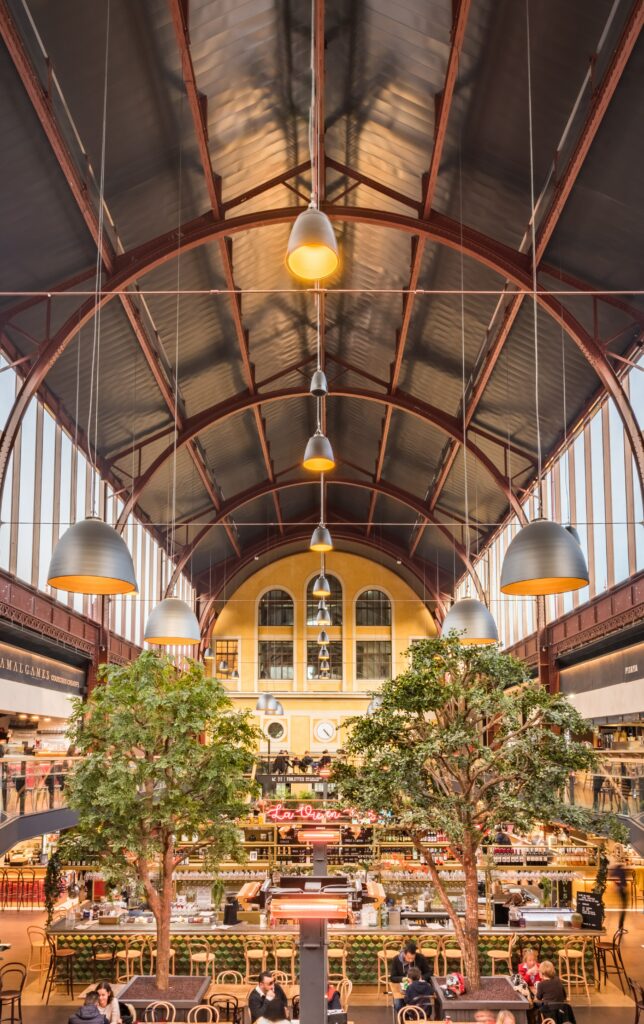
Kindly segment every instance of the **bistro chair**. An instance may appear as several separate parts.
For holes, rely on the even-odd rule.
[[[245,984],[244,977],[242,973],[236,970],[229,969],[217,974],[215,981],[217,985],[241,985]]]
[[[76,955],[76,949],[58,946],[57,941],[47,934],[50,953],[49,962],[42,995],[48,1005],[52,990],[57,983],[63,982],[67,991],[73,1002],[74,998],[74,963]]]
[[[216,994],[209,997],[208,1004],[217,1011],[219,1021],[231,1024],[241,1024],[244,1015],[245,1007],[240,1007],[238,998],[232,993]]]
[[[125,947],[117,950],[115,954],[116,969],[115,980],[117,983],[130,981],[135,974],[143,974],[143,955],[147,945],[147,940],[140,937],[126,938]]]
[[[32,925],[27,927],[27,934],[30,948],[28,961],[26,966],[28,972],[36,970],[39,974],[39,985],[47,970],[49,955],[49,946],[45,930],[41,927]]]
[[[377,953],[377,993],[379,997],[382,987],[387,997],[391,996],[389,977],[390,972],[391,962],[399,951],[400,947],[399,941],[389,939],[384,942],[382,947]]]
[[[0,967],[0,1019],[5,1021],[5,1012],[8,1008],[10,1015],[10,1024],[15,1024],[16,1021],[22,1024],[22,992],[26,981],[27,969],[23,963],[11,962]]]
[[[454,945],[454,939],[448,937],[442,940],[441,950],[443,965],[443,974],[446,975],[449,973],[448,968],[448,960],[454,960],[458,961],[460,971],[462,968],[462,962],[463,956],[462,951],[459,946]]]
[[[264,940],[255,936],[247,938],[244,949],[245,961],[245,972],[244,981],[250,984],[254,982],[261,971],[265,971],[267,964],[267,947]]]
[[[150,974],[155,974],[155,965],[158,953],[156,945],[156,940],[150,939],[146,943],[148,951],[149,957]],[[175,973],[175,966],[176,950],[170,946],[169,953],[169,973],[173,976]]]
[[[353,987],[353,984],[351,980],[345,977],[338,984],[337,988],[340,998],[341,1008],[346,1013],[348,1012],[350,999]]]
[[[283,986],[291,984],[291,980],[289,975],[282,971],[278,970],[272,970],[270,973],[276,985],[278,984],[283,987]]]
[[[421,954],[427,959],[433,962],[432,970],[434,974],[439,974],[439,964],[440,944],[438,941],[435,945],[422,945],[419,950]]]
[[[330,940],[330,944],[327,950],[327,967],[329,980],[341,980],[347,976],[347,946],[345,940],[334,935]],[[333,967],[338,967],[338,970],[334,970]]]
[[[117,947],[115,941],[107,939],[92,941],[91,945],[92,953],[93,977],[97,981],[104,977],[108,977],[109,980],[113,979],[116,966],[116,953]]]
[[[191,976],[201,976],[203,970],[203,976],[209,976],[214,979],[215,965],[215,955],[207,941],[188,941],[189,959],[190,967],[189,972]]]
[[[146,1007],[144,1013],[144,1022],[174,1022],[176,1019],[176,1010],[173,1005],[165,1001],[155,1001]]]
[[[608,973],[618,975],[621,990],[625,993],[624,978],[628,981],[621,953],[621,946],[624,935],[628,933],[626,929],[621,928],[616,930],[610,941],[598,941],[595,945],[595,953],[597,972],[597,987],[601,988],[601,979],[603,973],[604,984],[607,984]]]
[[[218,1010],[215,1006],[203,1004],[189,1009],[186,1018],[186,1024],[214,1024],[218,1024],[220,1019]]]
[[[512,953],[517,941],[517,935],[512,933],[509,938],[506,949],[492,949],[487,951],[487,955],[491,961],[491,975],[495,976],[497,963],[506,963],[508,968],[508,974],[512,975]]]
[[[273,941],[272,953],[275,969],[285,974],[288,978],[289,982],[294,982],[296,975],[296,947],[295,942],[292,938],[280,936]]]
[[[569,995],[573,988],[584,987],[589,1004],[590,998],[585,962],[585,955],[588,939],[571,939],[566,942],[564,948],[558,952],[559,977],[562,983],[567,990]]]
[[[635,1013],[634,1024],[639,1024],[640,1016],[644,1008],[644,987],[633,979],[627,976],[627,981],[635,1006]]]
[[[426,1012],[422,1007],[409,1005],[402,1008],[399,1011],[396,1018],[397,1024],[405,1024],[405,1022],[413,1021],[426,1020],[428,1019]]]

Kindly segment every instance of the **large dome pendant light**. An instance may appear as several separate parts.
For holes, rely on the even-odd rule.
[[[484,603],[467,595],[464,599],[456,601],[445,617],[441,630],[441,636],[446,637],[453,631],[457,632],[461,643],[467,645],[498,643],[498,631],[494,618]],[[466,538],[466,564],[470,566],[470,546],[467,433],[465,390],[465,322],[464,299],[464,264],[463,249],[461,246],[460,264],[461,378],[462,392],[463,428],[464,496],[464,511]],[[462,203],[462,174],[461,155],[459,149],[459,196],[461,235],[463,228]]]
[[[443,622],[441,632],[442,636],[448,636],[451,631],[456,631],[460,634],[459,639],[462,644],[475,645],[493,644],[498,642],[498,632],[493,616],[485,605],[480,601],[469,596],[456,602],[448,612]]]
[[[317,159],[313,140],[320,137],[323,125],[317,125],[317,110],[316,95],[318,85],[315,68],[315,18],[313,18],[311,37],[311,96],[309,116],[309,144],[312,178],[312,195],[309,207],[298,215],[292,227],[287,247],[286,262],[289,271],[298,278],[309,281],[319,281],[331,275],[339,265],[338,245],[332,225],[327,215],[319,210],[320,177],[324,170]]]
[[[94,414],[94,445],[87,444],[90,463],[91,513],[89,517],[70,526],[57,542],[48,567],[47,582],[50,586],[67,592],[101,596],[129,594],[138,590],[132,556],[123,539],[114,528],[96,515],[96,492],[97,474],[95,454],[98,446],[98,413],[93,404],[98,402],[101,330],[98,300],[101,284],[101,254],[104,231],[104,188],[106,141],[108,57],[110,29],[110,13],[108,4],[107,15],[104,72],[99,208],[95,291],[96,297],[94,312],[92,349],[92,376],[89,399],[87,438],[90,442]],[[96,366],[96,380],[93,371]]]
[[[535,210],[530,28],[529,10],[527,10],[527,61],[531,196],[532,289],[536,427],[537,439],[537,490],[538,518],[521,528],[508,547],[502,566],[500,588],[503,593],[522,596],[542,596],[579,590],[589,584],[589,573],[583,553],[573,535],[557,522],[548,520],[543,516],[542,461],[539,406],[539,363]]]
[[[164,646],[194,646],[199,644],[201,639],[199,624],[194,612],[186,602],[174,595],[163,600],[153,608],[147,620],[144,632],[144,640],[149,643]],[[177,252],[176,315],[174,383],[174,436],[172,474],[171,563],[175,563],[176,549],[176,500],[179,372],[180,299],[181,295],[180,262],[179,252]],[[179,152],[178,215],[181,222],[182,150],[180,144]]]

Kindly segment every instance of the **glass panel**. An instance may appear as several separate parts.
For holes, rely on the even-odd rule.
[[[613,523],[611,527],[613,537],[615,582],[617,583],[627,578],[629,574],[628,555],[627,528],[628,513],[626,497],[626,472],[624,452],[624,432],[621,419],[613,402],[608,402],[612,512]]]
[[[331,589],[331,594],[326,603],[327,607],[330,612],[333,626],[341,626],[343,621],[342,596],[342,588],[338,579],[332,575],[326,574],[326,577]],[[311,592],[315,581],[315,578],[309,582],[307,589],[307,626],[316,626],[316,617],[318,609],[318,598],[314,597]]]
[[[587,527],[585,459],[584,446],[584,432],[580,432],[573,445],[574,455],[575,485],[575,514],[574,523],[578,531],[582,549],[588,562],[589,548],[589,532]],[[589,600],[590,595],[589,586],[576,592],[576,606]]]
[[[606,530],[605,524],[606,514],[604,492],[604,469],[602,423],[601,411],[595,413],[590,423],[589,438],[591,459],[592,485],[592,533],[595,557],[595,580],[591,582],[591,593],[599,593],[607,589],[608,584],[607,573]]]
[[[356,626],[391,626],[391,607],[389,599],[385,593],[380,590],[365,590],[358,598],[356,604]]]
[[[0,387],[0,430],[4,429],[5,424],[15,399],[16,391],[16,372],[12,369],[3,369],[9,365],[4,356],[0,354]]]
[[[37,403],[32,399],[23,418],[20,433],[21,440],[20,457],[19,504],[18,512],[17,557],[16,573],[18,577],[26,582],[31,583],[33,544],[34,497],[35,483],[35,452]]]
[[[315,641],[307,641],[307,663],[306,676],[308,680],[319,678],[320,674],[319,670],[325,663],[329,668],[329,674],[326,678],[338,679],[342,678],[342,641],[330,641],[327,646],[329,651],[330,659],[326,662],[320,662],[319,657],[320,645]]]
[[[373,680],[390,678],[391,672],[391,641],[356,641],[356,678],[360,680]]]
[[[258,645],[258,678],[263,679],[279,680],[284,679],[293,679],[293,643],[289,641],[267,641],[259,640]]]
[[[8,461],[6,481],[3,492],[2,497],[0,517],[0,566],[7,572],[9,568],[10,554],[11,525],[10,523],[11,517],[12,495],[13,465],[14,458],[12,452]]]
[[[218,639],[215,641],[214,648],[215,659],[213,671],[215,676],[224,680],[228,679],[237,680],[239,671],[238,641],[229,639]]]
[[[294,619],[293,600],[286,591],[279,589],[273,589],[264,594],[260,599],[259,608],[259,626],[292,626]]]
[[[44,591],[47,584],[47,575],[53,549],[52,539],[53,535],[54,464],[55,458],[56,425],[52,416],[45,409],[43,417],[42,460],[42,478],[40,522],[39,578],[36,585]]]

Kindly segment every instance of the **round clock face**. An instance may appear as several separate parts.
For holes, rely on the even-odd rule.
[[[327,721],[323,721],[316,724],[314,732],[316,739],[321,742],[330,741],[335,737],[336,729],[333,723]]]

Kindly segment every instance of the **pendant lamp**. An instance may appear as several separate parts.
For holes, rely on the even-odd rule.
[[[333,550],[333,542],[329,531],[323,523],[320,523],[313,532],[309,546],[310,550],[320,552],[327,552]]]
[[[138,589],[132,557],[123,539],[114,528],[94,515],[76,523],[67,529],[58,542],[51,558],[46,582],[51,586],[69,592],[94,595],[111,595],[132,593]]]
[[[319,626],[324,627],[332,625],[330,613],[327,607],[323,605],[323,602],[320,602],[321,606],[318,610],[315,621],[316,625]]]
[[[283,706],[279,701],[274,699],[274,706],[271,707],[269,713],[274,716],[283,716],[285,712]]]
[[[203,656],[203,661],[213,661],[215,658],[215,654],[212,647],[208,646],[205,650]]]
[[[256,703],[255,710],[260,712],[271,713],[273,712],[278,703],[275,697],[269,693],[260,694]]]
[[[332,274],[338,266],[339,260],[337,240],[329,217],[312,204],[308,208],[299,214],[292,227],[287,247],[286,264],[291,273],[304,280],[313,281],[321,280]]]
[[[328,439],[321,431],[319,426],[315,432],[309,439],[307,443],[302,464],[304,469],[314,472],[327,472],[335,467],[335,461],[333,451],[330,443]]]
[[[326,376],[323,370],[317,369],[312,376],[310,386],[310,394],[317,398],[322,398],[326,396],[328,392],[328,384]]]
[[[329,598],[331,594],[331,590],[330,585],[323,571],[315,580],[312,589],[312,595],[319,598]]]
[[[580,589],[588,585],[589,575],[583,553],[574,536],[558,523],[540,518],[523,527],[512,540],[505,555],[501,575],[500,588],[503,593],[521,596],[537,596],[563,593]]]
[[[321,630],[318,635],[317,640],[318,645],[326,645],[329,643],[329,639],[328,635],[325,630]]]
[[[228,672],[228,664],[225,660],[221,660],[218,667],[218,671],[224,674]]]
[[[447,637],[452,629],[460,633],[459,639],[461,643],[470,645],[479,644],[490,644],[498,642],[498,631],[493,617],[485,605],[479,600],[472,598],[466,598],[456,602],[449,611],[444,620],[441,632],[443,637]]]
[[[328,648],[326,646],[322,646],[319,651],[318,657],[319,661],[330,661],[330,656]]]
[[[366,713],[370,715],[377,711],[382,704],[382,696],[374,696],[367,707]]]
[[[150,643],[160,645],[192,645],[200,643],[200,634],[198,621],[194,613],[187,603],[175,597],[163,599],[152,611],[146,623],[144,635],[144,640]]]

